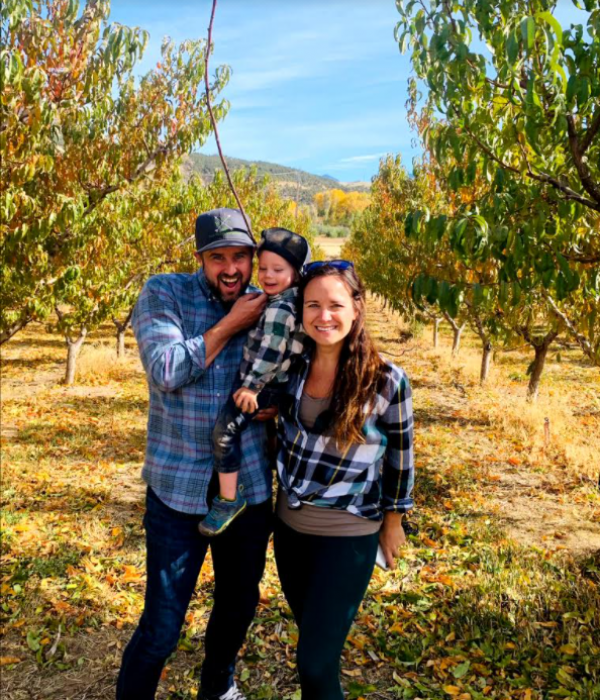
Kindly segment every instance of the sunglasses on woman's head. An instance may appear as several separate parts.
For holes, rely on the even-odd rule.
[[[317,261],[310,263],[306,265],[304,270],[306,274],[307,273],[325,266],[329,266],[342,271],[350,268],[354,268],[353,262],[348,260],[337,259],[335,260],[331,260]]]

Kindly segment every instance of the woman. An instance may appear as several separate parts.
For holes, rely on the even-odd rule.
[[[343,700],[339,671],[342,648],[373,571],[379,542],[390,567],[404,538],[401,521],[404,513],[412,507],[413,463],[413,423],[410,385],[404,371],[379,357],[365,327],[365,291],[350,262],[341,260],[309,265],[300,287],[299,307],[310,346],[290,372],[288,394],[280,412],[279,488],[275,532],[275,554],[282,587],[299,627],[297,662],[303,700]]]

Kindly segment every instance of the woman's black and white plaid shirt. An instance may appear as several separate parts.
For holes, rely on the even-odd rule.
[[[309,357],[305,354],[293,363],[289,373],[288,393],[280,408],[279,432],[280,446],[277,461],[277,467],[281,486],[287,494],[290,507],[300,507],[302,503],[345,510],[358,516],[374,520],[382,519],[384,511],[404,513],[413,507],[412,493],[414,478],[412,394],[408,377],[402,369],[386,361],[385,374],[373,408],[366,417],[363,430],[365,442],[352,444],[340,449],[327,426],[331,417],[328,411],[322,414],[311,431],[305,429],[299,421],[299,407],[309,366]]]

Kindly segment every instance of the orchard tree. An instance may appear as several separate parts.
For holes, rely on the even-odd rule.
[[[116,328],[117,355],[123,355],[125,335],[139,291],[149,275],[178,268],[182,249],[193,228],[194,212],[212,207],[208,190],[196,176],[187,184],[177,169],[166,182],[159,183],[149,182],[130,191],[124,190],[103,201],[90,216],[87,223],[94,232],[93,239],[77,259],[76,273],[58,289],[61,302],[56,309],[57,323],[52,326],[64,335],[68,347],[65,381],[69,384],[74,380],[77,356],[87,335],[108,320],[112,320]]]
[[[212,183],[205,186],[199,177],[193,176],[187,183],[177,170],[167,182],[157,185],[153,183],[105,200],[95,211],[89,222],[96,233],[96,243],[86,248],[87,258],[78,260],[77,273],[60,291],[62,303],[56,310],[57,321],[52,327],[64,334],[67,345],[66,383],[74,382],[78,354],[87,335],[111,318],[116,328],[118,356],[123,354],[125,334],[140,290],[150,275],[174,271],[193,272],[197,267],[193,252],[195,219],[201,212],[222,206],[235,206],[230,186],[222,175],[218,174]],[[237,171],[231,176],[256,231],[276,225],[292,228],[305,236],[312,242],[311,222],[305,211],[296,216],[288,201],[283,200],[267,178],[257,179],[255,172]]]
[[[371,184],[371,204],[355,222],[351,237],[345,245],[343,253],[355,261],[358,271],[371,291],[384,299],[384,303],[407,318],[412,318],[418,312],[432,319],[434,326],[434,346],[437,346],[438,327],[442,316],[434,299],[432,304],[428,304],[425,295],[417,307],[414,302],[412,288],[415,278],[431,264],[444,265],[443,255],[437,259],[430,255],[425,241],[417,236],[406,238],[406,222],[413,212],[427,207],[431,211],[443,211],[446,205],[433,177],[424,166],[415,168],[415,176],[411,178],[402,164],[400,156],[390,156],[381,159],[378,173]]]
[[[598,308],[600,304],[600,81],[600,9],[596,0],[585,0],[580,23],[563,28],[553,14],[557,3],[551,0],[484,2],[477,0],[397,1],[401,19],[395,31],[402,50],[411,49],[414,73],[410,94],[412,110],[419,106],[418,78],[427,92],[424,108],[432,118],[423,122],[421,136],[442,167],[446,167],[448,183],[455,191],[481,177],[490,187],[476,202],[466,203],[448,223],[450,243],[468,265],[470,253],[488,250],[500,266],[500,285],[532,295],[541,304],[547,303],[558,325],[564,325],[594,362],[600,362],[600,335]],[[546,331],[552,336],[554,320]]]
[[[99,231],[94,228],[95,213],[100,204],[151,182],[161,184],[178,166],[178,158],[206,139],[211,129],[201,84],[204,73],[205,41],[189,41],[176,48],[170,41],[162,45],[161,59],[155,68],[137,81],[132,74],[148,40],[145,31],[108,22],[109,0],[89,0],[79,15],[77,3],[66,0],[6,0],[0,10],[2,41],[0,61],[3,88],[0,109],[0,142],[3,166],[2,221],[2,278],[0,329],[2,343],[30,321],[43,319],[57,306],[63,305],[74,282],[82,278],[79,260],[93,260]],[[227,81],[228,71],[220,68],[211,92],[216,95]],[[225,115],[225,102],[212,107],[218,119]]]

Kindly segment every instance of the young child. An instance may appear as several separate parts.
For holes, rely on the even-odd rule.
[[[213,433],[214,455],[214,469],[218,473],[220,493],[213,501],[210,511],[199,525],[200,532],[208,537],[220,534],[247,506],[237,485],[241,459],[240,439],[242,433],[259,410],[278,404],[292,356],[303,351],[304,334],[296,317],[297,284],[303,269],[310,259],[310,246],[302,236],[283,228],[271,228],[262,232],[257,252],[259,261],[258,282],[270,299],[257,325],[249,334],[244,348],[242,365],[240,370],[241,386],[228,400],[221,411]]]

